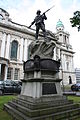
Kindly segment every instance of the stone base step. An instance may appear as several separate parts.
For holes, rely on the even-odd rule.
[[[20,96],[19,94],[18,99],[21,99],[30,103],[37,103],[35,104],[39,103],[43,103],[47,102],[45,103],[49,102],[47,103],[58,101],[67,100],[67,97],[62,95],[62,96],[57,95],[53,96],[43,96],[39,98],[33,98],[29,96],[21,95]]]
[[[5,104],[5,109],[8,113],[9,111],[9,115],[10,114],[13,116],[14,120],[77,120],[75,119],[80,118],[80,108],[75,109],[71,110],[66,110],[68,111],[59,112],[54,114],[39,116],[40,117],[35,117],[31,118],[25,115],[21,112],[19,111],[7,104]]]
[[[75,119],[80,117],[80,108],[75,108],[77,109],[73,109],[61,112],[57,113],[54,114],[54,120],[77,120]]]
[[[54,113],[54,114],[59,112],[66,111],[71,109],[75,109],[79,107],[78,104],[71,104],[54,107],[45,108],[44,106],[44,109],[40,109],[32,110],[21,105],[11,101],[11,102],[8,103],[8,104],[16,109],[26,115],[32,117],[42,116],[47,114],[48,115]]]
[[[65,105],[69,104],[68,105],[73,103],[73,101],[71,100],[64,100],[53,102],[55,101],[53,101],[49,103],[47,102],[48,103],[44,102],[46,103],[40,103],[36,104],[28,102],[24,100],[18,99],[19,100],[14,100],[12,101],[23,106],[29,108],[33,110],[34,109],[40,109],[44,108],[55,107],[56,106],[57,107],[58,106]]]
[[[24,114],[19,111],[16,109],[7,104],[6,105],[5,103],[4,108],[13,118],[13,120],[32,120],[30,119],[29,118],[29,117],[24,115]]]
[[[73,101],[71,100],[67,100],[67,98],[65,97],[51,97],[47,99],[47,97],[45,97],[38,99],[31,98],[27,96],[28,97],[24,96],[19,96],[18,98],[11,101],[4,105],[4,109],[10,113],[13,117],[14,118],[16,118],[13,120],[76,120],[79,116],[80,118],[80,105],[78,104],[73,103]]]

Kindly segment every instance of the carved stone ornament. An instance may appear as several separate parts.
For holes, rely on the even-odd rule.
[[[29,56],[30,58],[34,58],[35,55],[37,55],[41,57],[42,58],[52,58],[53,56],[53,51],[55,47],[55,43],[53,41],[45,42],[47,41],[42,41],[38,40],[40,41],[37,40],[35,41],[34,41],[30,44],[29,49]]]
[[[23,65],[24,73],[28,71],[32,71],[37,70],[35,71],[44,70],[45,71],[46,70],[50,71],[59,72],[60,62],[61,61],[57,61],[47,58],[43,59],[45,58],[41,59],[37,54],[36,56],[35,54],[34,59],[30,59],[25,62],[24,63]]]

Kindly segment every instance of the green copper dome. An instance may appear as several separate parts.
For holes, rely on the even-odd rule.
[[[59,18],[59,22],[58,20],[56,27],[58,28],[59,27],[64,27],[64,26],[61,20]]]

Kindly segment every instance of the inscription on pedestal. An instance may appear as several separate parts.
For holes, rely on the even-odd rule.
[[[42,86],[42,95],[53,94],[57,94],[55,83],[43,83]]]

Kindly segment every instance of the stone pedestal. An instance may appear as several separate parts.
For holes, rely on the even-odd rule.
[[[61,96],[62,94],[60,83],[61,80],[63,80],[59,78],[59,73],[54,73],[54,71],[44,70],[37,71],[33,70],[35,71],[28,71],[25,73],[24,74],[24,79],[21,81],[23,82],[22,85],[21,95],[24,95],[29,96],[35,98],[40,98],[40,97],[49,95],[49,96],[51,95],[52,96],[56,95]]]

